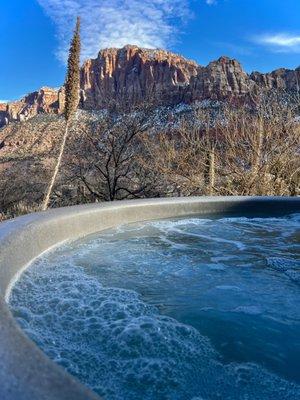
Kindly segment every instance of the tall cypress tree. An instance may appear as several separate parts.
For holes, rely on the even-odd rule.
[[[75,115],[78,107],[79,101],[80,77],[80,49],[81,45],[80,40],[80,18],[77,17],[76,25],[69,52],[67,72],[65,84],[65,118],[66,122],[65,131],[62,140],[59,153],[53,174],[43,200],[42,210],[47,210],[49,203],[51,194],[58,174],[62,159],[68,134],[70,122]]]

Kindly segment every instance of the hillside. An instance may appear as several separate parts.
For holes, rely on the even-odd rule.
[[[128,45],[120,49],[113,48],[101,50],[96,58],[85,61],[81,69],[81,100],[80,107],[85,110],[99,110],[107,108],[120,109],[126,107],[150,102],[155,106],[170,106],[182,103],[191,104],[197,101],[223,101],[233,104],[240,105],[244,104],[255,105],[258,97],[263,93],[271,93],[276,90],[292,93],[299,91],[300,69],[290,70],[284,68],[265,74],[254,72],[250,75],[245,72],[238,61],[227,57],[222,57],[206,66],[202,66],[179,55],[163,50],[151,50]],[[51,113],[58,114],[62,112],[64,107],[64,94],[63,87],[57,90],[46,87],[29,94],[20,100],[6,104],[0,104],[0,127],[14,121],[24,121],[40,113]]]

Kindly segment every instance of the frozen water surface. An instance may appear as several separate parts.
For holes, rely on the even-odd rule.
[[[14,286],[10,299],[10,306],[21,327],[50,357],[106,399],[150,399],[186,399],[203,400],[216,399],[279,400],[300,398],[300,232],[300,213],[283,217],[273,218],[208,218],[198,217],[150,222],[124,226],[63,245],[35,260]]]

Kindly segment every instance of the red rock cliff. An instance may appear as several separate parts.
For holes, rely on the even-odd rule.
[[[40,113],[59,113],[63,111],[63,101],[61,91],[53,89],[46,87],[44,87],[37,91],[29,94],[20,100],[0,105],[0,126],[6,125],[10,122],[15,121],[19,121],[21,122],[30,118]]]
[[[267,74],[255,72],[249,75],[244,71],[238,61],[224,57],[212,62],[206,67],[201,66],[178,55],[162,50],[141,49],[136,46],[126,46],[121,49],[112,48],[100,51],[97,58],[88,60],[83,65],[81,71],[81,107],[89,110],[104,108],[112,104],[119,104],[123,103],[134,104],[150,100],[158,105],[172,105],[182,102],[189,103],[199,100],[216,100],[236,102],[240,104],[248,101],[263,91],[271,91],[275,89],[280,89],[291,91],[299,89],[300,75],[300,68],[294,70],[280,69]],[[0,126],[15,120],[21,121],[42,112],[51,113],[60,113],[63,109],[63,91],[45,88],[31,94],[18,101],[0,107]]]
[[[196,77],[200,68],[195,62],[189,61],[178,55],[162,50],[157,50],[141,49],[135,46],[126,46],[121,49],[107,49],[101,51],[96,59],[90,60],[84,63],[81,74],[81,78],[83,93],[83,107],[89,109],[97,109],[105,107],[110,101],[127,101],[134,103],[146,100],[151,98],[159,104],[177,103],[183,100],[185,90],[190,84],[192,77]]]

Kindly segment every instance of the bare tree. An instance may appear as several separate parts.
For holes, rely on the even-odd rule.
[[[172,131],[162,132],[155,136],[146,138],[145,148],[148,156],[141,161],[148,165],[148,169],[154,168],[158,173],[153,184],[161,195],[171,196],[176,195],[254,195],[296,195],[299,191],[300,161],[300,125],[295,113],[295,109],[287,102],[274,101],[274,99],[262,98],[256,109],[238,108],[223,106],[217,115],[212,119],[208,111],[202,110],[194,116],[192,125],[183,121],[179,128]]]
[[[60,158],[59,173],[52,190],[52,205],[60,206],[87,202],[113,200],[141,197],[208,195],[300,195],[300,131],[299,110],[297,102],[283,101],[261,97],[255,108],[236,108],[225,106],[213,112],[201,109],[188,115],[179,122],[172,120],[172,124],[154,125],[151,110],[143,105],[138,109],[132,109],[117,113],[113,111],[94,113],[82,111],[76,123],[69,126],[68,146],[63,146],[64,158]],[[44,182],[49,176],[65,127],[65,121],[62,117],[40,115],[34,119],[18,124],[12,124],[1,131],[0,168],[0,218],[10,217],[37,209],[42,200],[44,192]]]
[[[220,170],[221,184],[218,189],[220,194],[259,195],[295,195],[299,187],[299,169],[300,127],[294,113],[287,105],[276,102],[270,103],[264,100],[255,114],[240,110],[233,112],[228,108],[220,119],[216,122],[220,133],[222,145],[219,150],[222,163]]]
[[[153,170],[156,171],[155,177],[153,183],[153,192],[158,191],[160,196],[183,196],[213,194],[217,178],[216,173],[217,155],[215,151],[217,140],[215,132],[212,128],[213,121],[210,113],[206,110],[199,110],[191,117],[181,120],[178,127],[162,131],[144,138],[144,142],[146,157],[141,157],[141,162],[149,171]]]
[[[85,196],[87,201],[119,200],[129,198],[134,198],[142,196],[147,186],[146,177],[142,178],[143,172],[138,162],[141,135],[147,130],[147,118],[145,113],[124,114],[118,117],[111,114],[91,125],[85,125],[80,132],[80,141],[74,141],[73,157],[69,165],[69,180],[73,182],[75,181],[81,186],[81,195]]]

